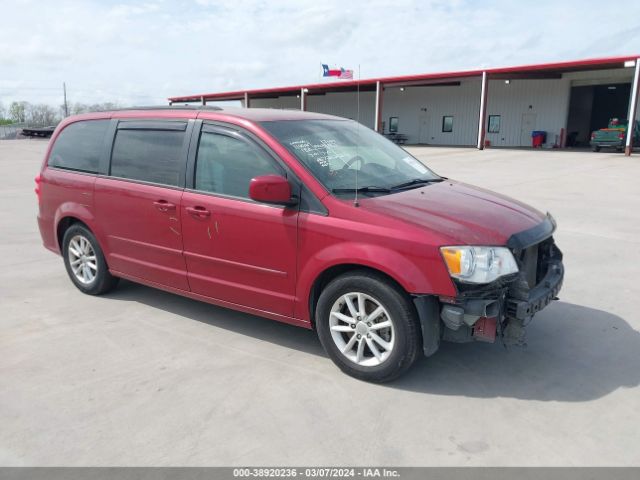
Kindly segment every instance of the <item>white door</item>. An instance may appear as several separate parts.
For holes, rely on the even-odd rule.
[[[429,138],[429,115],[426,113],[422,113],[419,118],[419,143],[424,144],[428,144],[430,139]]]
[[[521,132],[520,146],[532,146],[532,139],[531,134],[534,129],[535,131],[536,119],[536,113],[522,113]]]

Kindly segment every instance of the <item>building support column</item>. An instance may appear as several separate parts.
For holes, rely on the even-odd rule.
[[[477,140],[477,148],[480,150],[484,149],[485,145],[486,121],[486,117],[488,85],[487,71],[482,71],[481,90],[480,108],[479,117],[479,122]]]
[[[300,108],[302,111],[306,111],[307,107],[306,102],[306,97],[305,88],[301,88],[300,93]]]
[[[244,95],[244,108],[250,108],[250,102],[248,92],[245,92]]]
[[[204,106],[206,106],[206,100],[203,95],[202,97],[201,95],[201,104]]]
[[[383,94],[383,86],[379,80],[376,83],[375,109],[374,130],[379,133],[383,134],[382,127],[382,116]]]
[[[635,71],[631,94],[629,109],[628,122],[625,146],[625,155],[630,156],[633,149],[633,141],[637,108],[639,89],[640,65],[640,58],[635,59]]]

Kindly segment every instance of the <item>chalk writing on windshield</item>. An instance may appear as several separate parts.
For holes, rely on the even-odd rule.
[[[334,168],[346,164],[349,158],[348,154],[341,150],[341,146],[333,139],[323,139],[316,143],[312,143],[306,139],[299,139],[288,142],[292,148],[301,153],[310,161],[314,161],[323,168]]]

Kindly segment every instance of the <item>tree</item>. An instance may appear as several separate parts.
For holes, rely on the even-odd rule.
[[[17,123],[22,123],[26,122],[27,107],[29,106],[28,102],[23,101],[17,102],[15,101],[10,104],[9,110],[9,115],[10,119]]]
[[[106,111],[115,109],[119,108],[118,103],[108,102],[92,104],[86,104],[77,102],[75,103],[69,103],[69,113],[73,115],[83,113],[101,111]]]
[[[36,105],[29,105],[27,113],[27,117],[28,123],[32,125],[43,126],[48,126],[56,124],[59,120],[54,109],[50,106],[46,104],[38,104]]]
[[[3,120],[5,117],[5,108],[3,103],[1,101],[0,104],[0,120]]]
[[[69,114],[74,115],[89,112],[89,105],[78,102],[74,102],[76,103],[70,103],[69,106]]]

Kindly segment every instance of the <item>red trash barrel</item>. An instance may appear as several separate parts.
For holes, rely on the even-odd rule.
[[[546,131],[532,131],[532,146],[533,148],[537,148],[542,147],[546,139]]]

